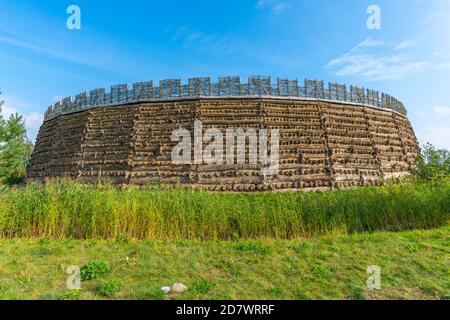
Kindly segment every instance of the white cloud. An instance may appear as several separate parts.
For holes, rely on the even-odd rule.
[[[34,140],[38,133],[40,128],[43,123],[44,119],[44,115],[40,113],[36,112],[31,113],[24,116],[25,122],[25,126],[27,130],[28,136],[29,138]]]
[[[303,60],[298,54],[287,52],[271,46],[260,45],[243,37],[231,33],[223,35],[210,34],[206,32],[197,30],[192,30],[185,26],[172,30],[172,34],[168,35],[172,42],[175,42],[187,49],[195,50],[218,56],[237,55],[245,56],[262,61],[267,65],[273,65],[282,66],[288,68],[293,68],[298,67]],[[55,102],[60,100],[60,96],[54,98]]]
[[[450,58],[450,54],[448,53],[443,52],[439,51],[435,51],[437,52],[433,52],[433,56],[441,59],[448,59]]]
[[[367,38],[349,51],[349,52],[329,62],[326,67],[334,72],[338,76],[353,76],[360,77],[364,80],[369,81],[396,80],[401,79],[407,75],[420,72],[430,67],[431,63],[427,61],[416,61],[406,54],[395,54],[391,52],[395,49],[380,40],[375,40]],[[369,50],[375,48],[383,48],[383,53],[375,52]]]
[[[278,16],[285,12],[287,10],[293,6],[289,3],[290,2],[275,0],[259,0],[257,3],[256,8],[260,10],[267,8],[270,8],[271,12],[274,16]]]
[[[438,115],[445,116],[446,116],[450,115],[450,107],[444,106],[437,106],[432,108],[434,113]]]
[[[446,149],[450,150],[450,126],[427,126],[418,132],[418,138],[422,146],[423,145],[429,142],[439,149]]]
[[[12,114],[18,113],[22,115],[24,119],[25,125],[27,132],[27,137],[33,141],[36,139],[39,129],[42,124],[44,119],[44,115],[37,112],[33,112],[24,114],[21,110],[33,108],[34,109],[39,109],[39,107],[31,104],[17,97],[13,96],[6,95],[1,98],[6,101],[2,108],[2,114],[4,119],[8,119]]]
[[[1,32],[0,35],[0,43],[7,44],[13,46],[22,48],[31,51],[60,59],[69,61],[74,62],[80,62],[80,60],[76,57],[59,52],[45,47],[37,44],[33,44],[32,42],[23,40],[15,36]]]
[[[256,7],[257,9],[261,9],[266,6],[269,2],[268,0],[258,0]]]
[[[449,27],[448,21],[450,17],[450,0],[435,0],[429,2],[432,2],[431,7],[433,8],[429,12],[425,14],[425,18],[420,22],[423,24],[432,24]]]
[[[285,11],[291,7],[292,6],[288,3],[284,2],[282,2],[275,4],[272,8],[272,12],[275,16],[279,16],[280,15]]]
[[[447,63],[442,63],[437,65],[437,69],[442,70],[450,69],[450,62],[445,62]]]
[[[435,106],[433,107],[432,107],[427,110],[418,111],[417,114],[421,116],[431,117],[435,117],[437,121],[438,120],[443,118],[442,117],[450,116],[450,107],[446,106]]]
[[[438,148],[444,148],[450,150],[450,127],[448,124],[450,120],[450,106],[434,106],[418,112],[417,113],[420,117],[421,121],[425,122],[421,129],[417,130],[417,135],[419,139],[421,145],[425,144],[429,142]]]
[[[373,39],[369,37],[364,40],[355,47],[353,48],[351,52],[353,52],[360,48],[366,48],[383,46],[384,45],[384,41],[383,40],[379,40]]]
[[[234,37],[229,34],[219,36],[195,30],[192,30],[185,26],[183,26],[174,31],[174,33],[170,41],[178,43],[185,48],[203,51],[220,55],[234,54],[248,49],[248,44],[243,40],[237,37]]]
[[[2,106],[2,115],[4,119],[9,119],[10,116],[18,112],[17,111],[17,110],[5,104],[5,105]]]
[[[418,43],[414,40],[408,40],[401,42],[397,44],[394,48],[396,51],[409,49],[415,47],[417,44]]]
[[[103,70],[108,71],[115,71],[111,69],[103,67],[99,62],[93,59],[83,59],[78,56],[45,46],[41,44],[36,43],[30,40],[21,38],[17,36],[0,30],[0,43],[18,48],[48,57],[67,62],[92,67]],[[31,59],[28,63],[35,64]]]

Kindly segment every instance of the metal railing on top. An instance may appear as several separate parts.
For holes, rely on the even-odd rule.
[[[109,91],[103,88],[93,90],[79,94],[74,97],[67,97],[49,107],[45,114],[45,121],[58,116],[94,108],[133,102],[170,99],[188,97],[256,97],[271,96],[276,97],[309,98],[324,100],[338,101],[362,104],[395,111],[406,116],[407,112],[402,102],[389,95],[378,91],[352,86],[348,87],[344,84],[328,83],[327,89],[323,81],[313,80],[306,80],[301,84],[296,80],[278,78],[276,83],[272,83],[271,78],[263,76],[248,77],[248,83],[241,83],[240,77],[220,77],[218,82],[213,83],[209,77],[195,78],[190,78],[187,84],[182,84],[181,79],[173,79],[161,80],[156,88],[154,81],[146,81],[135,83],[131,86],[124,84],[112,86]]]

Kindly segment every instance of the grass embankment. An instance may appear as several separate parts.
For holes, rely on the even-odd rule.
[[[379,233],[347,236],[341,235],[329,235],[306,240],[215,241],[176,241],[168,242],[127,240],[121,236],[116,240],[0,240],[0,299],[163,299],[161,287],[178,282],[184,283],[189,289],[184,293],[166,297],[170,299],[440,299],[449,297],[450,290],[448,262],[450,243],[450,226],[439,229],[396,233]],[[66,291],[67,267],[71,265],[83,266],[94,260],[109,264],[109,271],[97,278],[82,282],[81,291]],[[381,266],[381,290],[371,291],[365,286],[369,275],[365,272],[370,265]]]
[[[166,188],[128,189],[122,190],[111,187],[89,187],[66,182],[54,182],[44,186],[37,184],[15,189],[3,189],[0,194],[0,238],[17,238],[90,239],[94,238],[113,239],[121,235],[139,239],[170,240],[229,240],[263,238],[280,239],[293,239],[339,233],[349,234],[358,232],[393,231],[439,227],[448,223],[450,214],[450,182],[438,188],[425,184],[412,184],[394,185],[377,188],[363,188],[322,193],[306,193],[302,192],[255,194],[225,194]]]

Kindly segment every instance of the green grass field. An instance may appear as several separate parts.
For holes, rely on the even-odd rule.
[[[449,270],[450,226],[432,230],[352,235],[329,235],[306,240],[215,241],[176,241],[168,242],[128,240],[122,237],[115,240],[0,240],[0,299],[163,299],[161,287],[178,282],[184,283],[189,289],[180,295],[170,295],[165,299],[441,299],[449,297],[450,283]],[[110,271],[96,279],[82,282],[81,291],[66,291],[66,270],[69,265],[82,266],[91,261],[103,261],[109,264]],[[369,291],[366,287],[368,265],[377,265],[381,267],[381,291]]]
[[[18,188],[2,188],[0,195],[0,299],[445,299],[449,298],[450,282],[449,266],[450,252],[450,183],[432,184],[410,182],[381,187],[308,193],[300,192],[252,194],[235,194],[211,193],[175,188],[118,189],[111,186],[90,187],[68,182],[51,182],[45,185],[34,184]],[[72,265],[82,267],[82,288],[78,291],[66,290],[67,268]],[[372,265],[381,266],[381,290],[367,290],[367,268]],[[163,296],[161,288],[181,281],[189,288],[185,293]]]
[[[84,239],[114,239],[121,235],[132,238],[173,241],[182,240],[236,240],[265,238],[276,239],[293,239],[332,234],[348,234],[378,231],[400,231],[414,229],[434,228],[445,225],[450,220],[450,182],[440,186],[420,183],[406,183],[375,188],[361,188],[321,193],[290,192],[286,193],[236,194],[211,193],[175,188],[117,189],[110,186],[102,187],[90,187],[67,182],[55,182],[44,185],[35,184],[20,188],[4,189],[0,191],[0,238],[23,238]]]

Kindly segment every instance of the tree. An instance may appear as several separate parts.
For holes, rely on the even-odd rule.
[[[7,121],[4,119],[1,112],[4,101],[0,101],[0,184],[9,184],[20,183],[24,179],[26,172],[26,166],[32,151],[32,144],[27,139],[25,126],[23,117],[17,114],[11,115]]]
[[[450,153],[445,150],[436,150],[434,146],[430,144],[426,144],[423,149],[423,155],[418,157],[416,169],[415,167],[414,171],[415,175],[421,180],[428,181],[437,182],[441,181],[450,177]]]
[[[437,151],[443,159],[448,159],[446,158],[450,159],[450,151],[449,151],[445,149],[442,149]]]
[[[4,132],[6,123],[5,120],[3,119],[2,112],[2,107],[4,103],[4,101],[0,99],[0,148],[4,140],[5,130]],[[1,92],[0,90],[0,94],[1,96]]]

